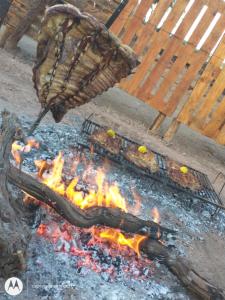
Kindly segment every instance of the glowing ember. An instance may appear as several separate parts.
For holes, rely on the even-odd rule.
[[[159,223],[160,221],[160,214],[157,208],[155,206],[152,210],[152,214],[153,220],[155,223]],[[159,228],[157,234],[158,239],[160,239],[161,234]]]
[[[32,148],[34,148],[38,149],[39,147],[39,143],[33,138],[29,138],[26,145],[20,145],[17,141],[12,144],[12,148],[11,152],[13,156],[13,157],[18,165],[22,162],[21,153],[26,153],[30,152]]]
[[[37,234],[51,241],[54,246],[55,251],[73,256],[75,260],[75,265],[78,273],[86,273],[90,269],[97,273],[102,273],[104,280],[111,281],[122,276],[133,278],[137,280],[149,279],[154,271],[154,264],[149,259],[142,257],[137,257],[136,253],[129,248],[124,241],[121,235],[121,243],[124,244],[119,247],[116,243],[111,243],[111,239],[100,237],[102,235],[111,234],[109,230],[103,227],[99,228],[85,229],[81,229],[71,225],[66,222],[59,222],[53,219],[57,216],[51,215],[52,220],[45,224],[41,224],[37,230]],[[127,239],[135,245],[131,238]],[[112,234],[116,235],[113,231]],[[119,231],[116,232],[120,235]]]
[[[45,235],[46,234],[47,226],[44,224],[40,224],[37,230],[37,234],[41,235]]]

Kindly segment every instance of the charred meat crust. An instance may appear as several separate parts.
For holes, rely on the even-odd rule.
[[[153,173],[157,172],[159,169],[159,168],[155,155],[152,151],[148,150],[146,153],[142,153],[138,151],[138,146],[133,146],[133,145],[129,147],[124,151],[124,157],[125,155],[126,159],[130,161],[139,167],[148,169]]]
[[[103,147],[111,153],[114,154],[119,154],[121,149],[122,143],[122,142],[121,138],[117,136],[113,137],[110,137],[107,133],[107,129],[102,129],[94,132],[90,137],[90,141],[98,144]]]
[[[185,188],[188,188],[194,191],[200,190],[202,187],[199,181],[192,172],[190,169],[186,174],[182,173],[180,169],[182,166],[183,165],[175,161],[171,160],[167,158],[167,169],[168,175],[173,181],[177,183],[181,186]]]
[[[80,12],[76,7],[69,5],[56,5],[47,9],[41,28],[38,40],[37,53],[37,60],[33,70],[33,82],[40,102],[43,108],[49,107],[56,122],[60,122],[68,110],[82,105],[111,88],[123,78],[128,76],[139,63],[138,58],[131,48],[121,44],[120,40],[107,30],[107,28],[90,14]]]

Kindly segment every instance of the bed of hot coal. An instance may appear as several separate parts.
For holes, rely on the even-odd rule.
[[[37,212],[35,223],[32,225],[34,233],[28,249],[28,268],[22,275],[26,287],[21,299],[91,299],[184,299],[193,299],[180,284],[176,277],[171,274],[167,269],[157,261],[152,262],[143,257],[138,257],[136,253],[124,246],[119,247],[92,235],[92,230],[80,229],[70,225],[60,217],[42,206]],[[209,206],[201,206],[198,201],[194,202],[192,209],[187,209],[184,203],[188,196],[181,193],[177,194],[170,190],[166,190],[159,184],[149,179],[131,173],[112,164],[107,164],[107,181],[112,182],[117,182],[122,193],[129,203],[130,207],[133,203],[133,193],[134,189],[140,196],[142,200],[139,216],[146,219],[152,218],[152,208],[157,207],[161,217],[161,224],[174,229],[178,229],[178,235],[175,239],[172,235],[164,242],[172,247],[176,245],[176,249],[180,254],[185,256],[184,245],[191,242],[192,237],[199,232],[203,233],[210,229],[221,235],[225,229],[222,221],[225,217],[222,212],[212,221],[210,217],[211,210]],[[78,141],[85,143],[85,138],[80,134],[82,120],[77,117],[76,126],[60,125],[41,125],[34,136],[42,146],[24,155],[23,170],[32,174],[36,172],[34,160],[39,159],[53,159],[61,149],[68,161],[72,161],[76,153],[75,147]],[[102,159],[95,155],[93,156],[95,167],[103,165]],[[29,120],[22,120],[23,125],[29,127]],[[2,299],[7,299],[7,295],[1,294]],[[65,170],[67,179],[71,179]]]

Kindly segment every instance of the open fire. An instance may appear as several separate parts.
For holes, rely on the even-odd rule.
[[[150,183],[111,165],[107,170],[102,165],[102,161],[98,155],[83,150],[85,146],[75,148],[79,134],[76,130],[73,142],[57,135],[61,143],[61,148],[66,146],[65,139],[69,147],[65,148],[65,156],[61,153],[56,157],[59,148],[51,131],[46,135],[54,142],[48,146],[40,145],[40,150],[34,150],[29,154],[24,153],[29,147],[19,142],[12,148],[12,153],[20,157],[20,164],[15,167],[16,162],[8,162],[10,152],[10,148],[6,146],[12,142],[16,129],[14,116],[3,112],[2,152],[1,161],[3,171],[1,175],[3,183],[8,182],[30,195],[27,204],[33,201],[44,204],[37,212],[30,211],[24,222],[24,207],[19,200],[16,204],[11,193],[2,185],[4,193],[13,200],[9,202],[6,196],[1,194],[3,205],[10,205],[12,212],[11,222],[12,227],[2,233],[5,240],[1,239],[6,250],[1,258],[1,264],[9,266],[14,269],[3,269],[4,276],[16,271],[26,270],[22,274],[29,277],[31,282],[37,282],[42,278],[42,286],[34,287],[33,292],[53,294],[58,298],[59,292],[62,296],[66,291],[64,287],[59,286],[56,291],[46,292],[46,277],[50,275],[52,284],[65,282],[73,276],[73,284],[79,286],[78,290],[88,291],[88,298],[92,298],[93,292],[98,300],[99,291],[107,299],[109,284],[102,282],[117,279],[111,286],[114,294],[114,287],[118,296],[124,289],[123,298],[135,293],[135,298],[141,295],[176,295],[180,299],[177,293],[180,282],[175,283],[174,276],[167,275],[169,271],[190,291],[203,299],[224,299],[222,290],[210,283],[194,270],[190,262],[183,257],[184,252],[178,253],[173,247],[178,233],[184,234],[182,222],[176,223],[179,230],[171,229],[151,221],[149,217],[153,215],[156,221],[160,219],[157,209],[151,209],[158,203],[162,209],[168,205],[168,197],[173,198],[170,191],[162,192],[160,184],[155,191]],[[184,210],[177,210],[176,202],[171,205],[172,214],[165,212],[164,216],[168,222],[174,222],[174,216],[177,212],[183,222],[191,221],[200,228],[209,223],[204,216],[196,222],[196,214],[184,215]],[[137,208],[141,209],[140,213],[144,218],[136,217],[133,212]],[[178,241],[179,251],[183,251],[183,244]],[[15,243],[11,245],[12,238],[18,242],[15,253]],[[129,186],[134,186],[140,191],[140,195]],[[119,186],[123,186],[126,197],[120,191]],[[184,237],[191,241],[188,230]],[[130,206],[134,199],[140,200],[134,205]],[[101,274],[97,275],[87,270],[91,269]],[[45,160],[36,162],[36,168],[34,162],[40,157]],[[147,237],[141,241],[136,238],[141,236]],[[182,288],[182,297],[187,295]],[[37,234],[32,234],[34,226]],[[142,280],[150,276],[152,280]],[[152,259],[160,261],[153,264]],[[96,280],[99,282],[95,292]],[[32,176],[23,171],[32,172]],[[64,137],[66,132],[60,131]],[[60,253],[55,256],[55,250]],[[82,280],[83,275],[88,280]],[[28,248],[30,236],[32,237]],[[165,242],[160,242],[161,237]],[[31,148],[37,148],[34,144]],[[154,278],[150,275],[154,272]],[[33,229],[30,222],[31,217]],[[123,289],[128,284],[127,288]]]
[[[140,243],[146,239],[146,237],[138,234],[129,235],[123,233],[117,229],[98,227],[93,227],[90,229],[79,229],[66,222],[61,222],[51,209],[46,208],[52,215],[52,223],[41,223],[37,230],[37,234],[51,241],[54,246],[56,251],[66,253],[80,257],[77,263],[77,267],[87,267],[97,272],[105,271],[115,277],[115,274],[121,272],[121,268],[132,275],[142,278],[151,273],[151,263],[146,263],[146,259],[140,257]],[[85,157],[81,158],[75,156],[75,158],[65,162],[65,159],[61,151],[54,160],[36,160],[35,165],[37,169],[37,176],[41,182],[45,184],[53,190],[66,198],[66,199],[82,209],[85,209],[96,206],[101,206],[115,208],[119,208],[126,212],[139,213],[141,206],[141,201],[140,197],[136,191],[132,190],[135,205],[130,206],[122,195],[116,182],[110,183],[106,180],[105,168],[99,168],[95,171],[91,161],[87,161]],[[22,160],[22,153],[31,151],[32,148],[39,148],[39,143],[32,139],[24,146],[14,142],[12,149],[13,156],[17,164],[20,164]],[[155,222],[159,222],[159,213],[156,207],[152,211],[152,216]],[[84,164],[84,170],[80,176],[73,177],[74,174],[78,174],[78,168],[80,164]],[[84,191],[80,186],[81,182],[88,185],[88,192]],[[105,261],[109,263],[102,266]],[[31,198],[27,195],[25,196]]]

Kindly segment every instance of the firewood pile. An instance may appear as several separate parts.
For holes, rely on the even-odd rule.
[[[34,74],[33,78],[36,91],[40,102],[43,108],[49,107],[56,122],[60,121],[68,110],[89,102],[92,99],[106,91],[124,78],[128,76],[139,63],[136,55],[130,48],[124,45],[99,22],[89,14],[81,13],[78,9],[71,5],[57,5],[48,9],[41,27],[41,31],[38,42],[37,55],[37,61],[33,70]]]

